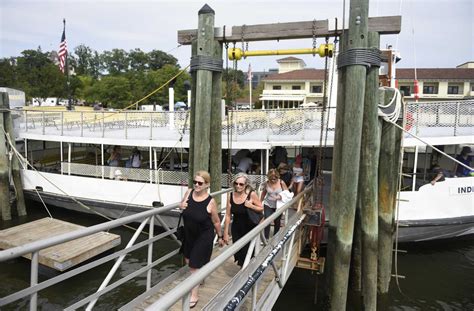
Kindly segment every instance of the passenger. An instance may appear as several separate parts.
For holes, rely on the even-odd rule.
[[[278,166],[277,169],[280,176],[280,178],[285,184],[289,189],[291,184],[292,179],[292,175],[290,171],[289,166],[285,163],[281,162]]]
[[[137,147],[134,147],[132,151],[132,153],[128,161],[127,162],[127,167],[136,168],[140,168],[141,166],[142,157],[141,153],[138,149]]]
[[[107,163],[109,166],[116,167],[121,166],[119,165],[121,158],[121,147],[116,145],[117,146],[114,146],[111,154],[108,160],[107,159]]]
[[[258,213],[262,215],[260,219],[263,218],[263,209],[261,202],[249,183],[249,179],[247,175],[243,173],[239,173],[234,177],[233,186],[233,191],[228,196],[226,208],[225,224],[222,244],[221,245],[229,243],[229,227],[232,216],[233,218],[231,229],[233,244],[253,229],[259,223],[253,217],[249,216],[250,211],[247,210],[250,209],[255,212],[254,215],[258,216]],[[238,265],[242,268],[248,251],[249,244],[247,244],[236,253],[235,253],[234,258]]]
[[[249,173],[252,167],[253,163],[252,159],[247,156],[245,156],[241,158],[236,169],[237,171],[237,173]]]
[[[184,196],[179,207],[183,210],[184,234],[183,254],[192,274],[197,272],[203,266],[210,261],[215,233],[218,235],[220,245],[222,242],[220,219],[217,213],[217,205],[214,199],[207,193],[210,186],[210,176],[208,172],[204,171],[198,171],[194,177],[193,182],[194,189],[189,189]],[[191,290],[190,304],[189,307],[193,308],[197,305],[199,297],[199,284]]]
[[[276,205],[277,201],[283,198],[278,194],[281,192],[288,189],[284,182],[280,179],[280,175],[276,169],[270,169],[267,174],[268,179],[264,184],[264,189],[261,195],[261,200],[264,205],[264,212],[265,218],[270,217],[276,210]],[[279,231],[281,223],[281,215],[274,220],[274,235]],[[269,238],[270,226],[268,226],[265,230],[264,234],[267,239]]]
[[[465,145],[462,149],[461,153],[455,159],[466,165],[470,167],[471,167],[472,157],[473,156],[469,155],[472,151],[470,147],[466,146]],[[457,163],[455,163],[454,169],[454,173],[456,177],[462,177],[471,176],[473,172],[473,171]]]
[[[303,190],[304,182],[304,174],[302,164],[302,156],[298,155],[295,160],[295,162],[293,166],[293,173],[292,186],[295,196]]]
[[[434,164],[434,165],[431,171],[434,177],[431,181],[431,185],[435,185],[436,182],[441,182],[445,180],[445,175],[444,171],[438,164]]]

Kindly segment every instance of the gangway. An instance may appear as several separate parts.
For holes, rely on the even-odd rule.
[[[12,303],[26,298],[30,300],[30,310],[38,310],[38,299],[42,291],[101,265],[115,261],[109,273],[98,289],[88,288],[93,293],[84,293],[62,308],[66,310],[74,310],[85,307],[92,311],[97,300],[104,299],[102,296],[116,289],[136,277],[146,275],[146,285],[145,292],[123,306],[114,306],[123,310],[144,309],[149,310],[189,310],[190,289],[204,281],[204,285],[201,291],[198,309],[213,310],[217,308],[231,310],[244,304],[250,309],[270,309],[276,301],[291,273],[300,258],[304,215],[304,207],[310,204],[311,186],[305,190],[235,243],[229,246],[214,251],[213,260],[191,276],[187,267],[182,268],[155,284],[152,284],[151,271],[160,264],[178,255],[178,248],[153,259],[153,251],[154,243],[166,237],[174,237],[175,228],[170,229],[161,217],[162,214],[177,208],[179,203],[172,204],[118,219],[8,249],[0,252],[0,264],[12,259],[31,254],[30,286],[0,298],[0,307],[6,306]],[[141,221],[140,225],[125,247],[108,255],[72,269],[48,279],[40,281],[38,277],[38,254],[43,249],[127,224]],[[119,278],[115,275],[125,256],[139,249],[148,249],[148,255],[145,262],[136,270]],[[285,212],[285,226],[267,242],[263,237],[263,229],[272,223],[274,219]],[[233,254],[249,242],[249,251],[242,270],[233,262]],[[165,229],[162,233],[155,235],[153,230],[155,223]],[[149,231],[143,239],[137,240],[147,226]],[[230,189],[211,194],[215,196],[225,195]],[[255,248],[255,258],[250,258]],[[261,239],[265,245],[260,245]]]

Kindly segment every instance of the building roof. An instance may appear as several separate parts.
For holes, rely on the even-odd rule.
[[[302,59],[291,56],[289,57],[282,58],[277,60],[277,63],[284,62],[302,61],[303,61]]]
[[[443,80],[447,79],[452,80],[456,79],[463,80],[474,80],[474,68],[420,68],[416,69],[417,75],[417,80],[426,79],[424,80],[432,79]],[[396,70],[396,75],[397,79],[415,79],[415,68],[401,68]]]
[[[301,70],[295,70],[279,74],[273,74],[268,76],[263,79],[264,81],[279,80],[279,81],[284,80],[324,80],[325,72],[323,69],[303,69]]]

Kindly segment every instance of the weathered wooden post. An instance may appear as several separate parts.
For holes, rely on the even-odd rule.
[[[387,294],[390,282],[393,251],[393,239],[395,226],[394,221],[394,212],[397,192],[400,158],[401,131],[391,124],[387,122],[383,122],[381,134],[381,139],[379,163],[379,177],[378,204],[379,214],[378,218],[379,234],[378,246],[379,250],[378,261],[378,294]],[[385,104],[389,102],[393,96],[393,90],[385,90],[381,96]]]
[[[214,52],[214,11],[206,3],[199,11],[199,16],[197,38],[197,54],[192,56],[191,63],[191,70],[196,70],[196,80],[194,81],[196,85],[196,103],[193,108],[195,110],[194,121],[193,154],[193,173],[202,170],[209,171],[210,132],[210,123],[212,95],[212,72],[210,68],[206,68],[206,62],[213,58]]]
[[[335,258],[336,232],[337,224],[336,210],[339,205],[338,201],[341,188],[341,180],[334,177],[340,175],[342,154],[340,149],[342,144],[335,143],[333,151],[332,174],[333,177],[331,183],[329,217],[329,229],[327,251],[327,256],[326,271],[332,271],[333,262],[330,258]],[[335,126],[335,142],[339,142],[342,140],[344,129],[343,125],[345,93],[344,84],[346,73],[346,67],[338,68],[337,105],[336,121]],[[347,48],[347,33],[340,35],[339,42],[340,42],[339,53],[343,53]],[[325,273],[328,285],[333,282],[332,273]],[[329,290],[326,294],[329,295]]]
[[[0,133],[0,201],[2,206],[1,211],[3,220],[11,220],[11,210],[9,196],[9,175],[8,171],[9,169],[7,153],[6,144],[6,138],[4,132],[5,128],[4,126],[8,109],[6,98],[8,97],[8,93],[1,93],[0,100],[0,125],[2,129]]]
[[[221,129],[222,124],[221,109],[221,85],[223,61],[222,60],[222,43],[214,39],[214,10],[206,4],[199,10],[199,18],[197,38],[193,43],[192,48],[191,71],[193,75],[193,83],[192,94],[193,103],[191,113],[190,164],[190,179],[198,170],[206,170],[210,172],[212,178],[211,185],[211,191],[216,191],[221,189],[221,177],[222,173],[221,148],[222,144]]]
[[[214,44],[213,58],[217,68],[219,59],[221,63],[220,65],[221,71],[214,70],[212,78],[212,88],[211,117],[210,124],[211,128],[210,141],[210,173],[212,177],[211,186],[211,192],[219,191],[222,187],[221,181],[222,179],[222,58],[223,44],[216,40],[215,39]],[[218,207],[220,207],[220,195],[215,198]]]
[[[378,247],[378,173],[380,142],[380,133],[378,117],[378,106],[379,66],[371,66],[368,70],[365,92],[364,114],[362,130],[362,139],[361,158],[359,182],[359,194],[361,205],[362,261],[362,284],[363,310],[376,310],[377,304],[377,269]],[[368,47],[374,49],[375,53],[379,52],[379,34],[374,32],[369,32],[368,41]]]
[[[191,107],[190,114],[190,134],[189,141],[188,164],[188,170],[189,174],[188,179],[188,187],[192,187],[193,183],[194,173],[195,173],[194,168],[194,139],[195,131],[196,97],[196,82],[197,76],[196,71],[191,70],[191,76],[192,80],[191,87]],[[197,56],[197,40],[194,40],[191,45],[192,57]]]
[[[335,310],[346,310],[346,305],[349,273],[356,206],[359,168],[362,124],[363,109],[366,73],[366,68],[364,64],[352,61],[353,54],[357,49],[366,48],[367,42],[368,1],[364,0],[351,0],[347,51],[339,55],[339,67],[347,66],[344,89],[346,93],[344,102],[337,105],[337,114],[340,113],[341,106],[343,106],[343,122],[336,126],[336,138],[342,138],[335,142],[335,148],[340,155],[340,168],[337,175],[333,174],[333,183],[345,186],[340,188],[332,187],[336,191],[331,196],[338,198],[331,203],[331,227],[334,219],[336,228],[331,228],[332,234],[336,234],[333,258],[327,258],[333,261],[330,273],[333,274],[329,287],[329,293],[330,309]],[[344,127],[343,134],[338,133]]]

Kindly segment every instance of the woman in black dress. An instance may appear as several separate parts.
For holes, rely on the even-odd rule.
[[[194,189],[189,189],[184,196],[181,202],[180,208],[183,209],[183,216],[185,237],[183,248],[183,254],[185,258],[185,262],[189,265],[191,273],[195,273],[203,266],[210,261],[215,233],[214,230],[222,240],[220,220],[217,211],[217,206],[215,201],[208,193],[208,189],[210,185],[210,176],[208,172],[204,171],[198,171],[193,181]],[[198,298],[199,285],[191,290],[190,304],[190,308],[194,308],[198,302]]]
[[[229,194],[228,197],[226,209],[225,223],[223,243],[229,244],[229,236],[228,231],[231,220],[231,216],[233,216],[233,220],[231,228],[232,238],[233,242],[235,242],[253,229],[256,225],[250,219],[247,212],[247,209],[251,209],[258,213],[262,213],[263,209],[262,205],[256,193],[249,184],[249,177],[244,173],[240,173],[234,176],[233,189],[234,191]],[[235,260],[239,266],[243,266],[249,245],[248,243],[234,255]]]

